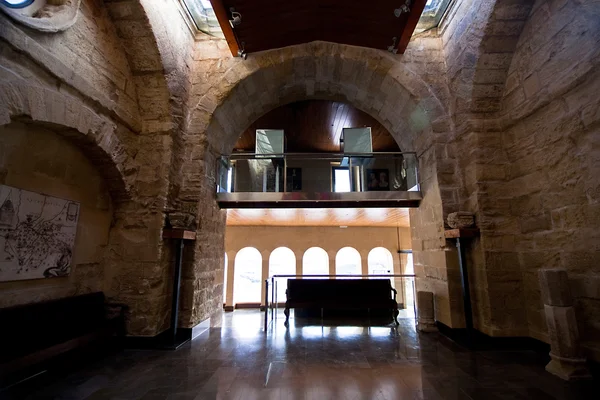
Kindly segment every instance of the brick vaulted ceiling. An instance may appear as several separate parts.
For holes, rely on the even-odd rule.
[[[376,120],[366,113],[348,104],[340,102],[320,100],[308,100],[288,104],[277,108],[262,116],[243,132],[235,146],[236,151],[254,151],[256,134],[256,129],[283,129],[286,137],[286,152],[340,152],[340,138],[343,128],[371,127],[373,142],[373,150],[377,152],[396,152],[400,150],[396,142],[389,132]]]
[[[427,0],[377,0],[373,1],[355,0],[211,0],[216,15],[233,54],[237,55],[239,49],[249,53],[315,41],[319,40],[386,50],[403,53],[422,13]],[[239,12],[240,19],[239,24],[229,23],[233,18]]]

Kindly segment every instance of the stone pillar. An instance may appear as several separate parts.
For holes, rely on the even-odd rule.
[[[260,302],[261,306],[265,306],[265,280],[269,278],[269,260],[270,252],[262,252],[261,283],[261,298]],[[271,278],[269,280],[269,300],[272,301],[272,295],[273,291]]]
[[[361,260],[361,274],[364,275],[368,275],[368,252],[360,252]],[[363,279],[368,279],[368,277],[363,277]]]
[[[336,273],[336,253],[333,253],[333,255],[328,252],[329,256],[329,275],[335,275]],[[335,277],[330,277],[330,279],[335,279]]]
[[[302,264],[303,266],[303,253],[297,252],[296,255],[296,267],[295,271],[296,275],[302,275],[303,271]]]
[[[542,296],[551,346],[550,356],[552,359],[546,367],[547,371],[567,381],[579,379],[585,379],[591,377],[587,368],[585,359],[582,355],[575,311],[570,291],[567,273],[565,269],[540,269],[539,276]]]
[[[225,303],[229,310],[233,310],[234,305],[233,300],[234,285],[235,267],[235,255],[237,254],[232,252],[231,254],[228,254],[227,261],[227,280],[226,285],[227,283]]]
[[[437,327],[435,323],[434,300],[434,296],[432,292],[422,291],[417,291],[417,329],[422,332],[437,332]]]

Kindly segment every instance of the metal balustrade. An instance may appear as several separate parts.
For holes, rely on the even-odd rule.
[[[252,153],[237,153],[217,158],[216,181],[217,201],[222,208],[272,207],[303,207],[310,203],[312,207],[383,207],[388,206],[417,207],[422,197],[418,177],[418,159],[414,152],[384,153],[292,153],[263,155]]]

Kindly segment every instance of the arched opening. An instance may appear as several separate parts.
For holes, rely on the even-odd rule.
[[[296,275],[296,258],[293,251],[286,247],[279,247],[272,252],[269,258],[269,277],[276,275]],[[276,290],[276,301],[279,303],[286,301],[286,291],[288,278],[278,278],[275,280]]]
[[[262,257],[259,251],[253,247],[247,247],[240,250],[236,255],[234,265],[234,290],[233,297],[235,305],[251,303],[260,303],[261,299],[261,287]]]
[[[349,247],[345,247],[340,249],[336,255],[336,265],[335,267],[336,275],[362,275],[362,262],[360,254],[355,248]]]
[[[436,92],[423,78],[405,65],[398,63],[396,57],[382,52],[366,50],[359,54],[346,47],[329,43],[313,42],[308,44],[295,46],[289,55],[274,51],[254,55],[260,67],[256,69],[249,69],[243,64],[233,66],[230,73],[237,78],[228,85],[209,87],[210,94],[201,98],[191,115],[192,120],[199,121],[197,129],[206,132],[207,165],[215,165],[217,157],[234,153],[241,134],[247,131],[260,118],[282,106],[309,100],[329,101],[346,103],[372,117],[388,131],[402,151],[416,151],[420,156],[420,164],[433,165],[442,153],[433,153],[433,147],[422,147],[429,142],[430,136],[452,131],[453,127]],[[419,209],[414,210],[415,231],[421,240],[438,240],[437,235],[430,235],[431,230],[421,228],[433,224],[443,229],[443,209],[444,199],[440,199],[440,186],[432,180],[426,180],[421,190],[424,194]],[[262,186],[266,192],[276,191],[270,187],[280,188],[291,182],[280,183],[275,172],[272,184],[269,180],[272,174],[263,174]],[[313,166],[288,166],[288,168],[298,168],[302,170],[302,191],[310,190],[303,180]],[[453,325],[455,310],[451,309],[441,320]],[[352,76],[339,76],[329,72],[338,69],[352,71]],[[260,101],[247,105],[247,98],[258,93],[260,87]],[[208,176],[207,185],[214,185],[214,180],[220,179],[215,167],[214,176]],[[362,273],[360,260],[350,267],[357,275]],[[187,202],[196,197],[201,201],[201,192],[188,192]],[[455,290],[449,287],[448,300],[454,296]],[[248,181],[252,182],[252,171],[248,170]],[[345,272],[345,267],[339,266],[334,270]],[[224,99],[217,104],[213,103],[215,98]],[[364,63],[365,57],[369,57],[373,62]],[[287,173],[280,173],[279,178],[287,177]],[[391,172],[395,167],[384,166]],[[421,210],[434,210],[423,214]],[[281,127],[270,126],[275,130]]]
[[[394,262],[392,254],[388,249],[381,247],[376,247],[371,250],[368,255],[367,259],[367,263],[368,275],[392,275],[395,273],[394,268]],[[398,278],[390,277],[392,287],[396,287],[396,281],[400,282],[402,278]]]
[[[302,262],[302,275],[329,275],[329,258],[327,252],[323,249],[319,247],[312,247],[305,251]],[[321,278],[315,277],[309,277],[312,279],[319,279]]]
[[[390,251],[382,247],[378,247],[371,250],[368,255],[368,275],[386,275],[394,273],[393,268],[393,257]]]

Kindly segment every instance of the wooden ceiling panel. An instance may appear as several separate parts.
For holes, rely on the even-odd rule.
[[[387,50],[396,37],[395,48],[400,53],[404,52],[406,45],[402,39],[411,36],[417,21],[421,14],[427,0],[410,0],[410,13],[403,12],[398,16],[393,12],[406,4],[406,0],[379,0],[370,2],[341,0],[211,0],[215,9],[225,9],[230,16],[232,9],[241,14],[241,23],[232,29],[226,19],[220,18],[219,21],[226,36],[233,35],[238,43],[248,53],[277,48],[320,40]]]
[[[334,209],[322,208],[309,208],[307,209],[227,209],[227,225],[232,226],[359,226],[382,227],[410,227],[408,208],[338,208]]]
[[[367,114],[346,103],[318,100],[307,100],[286,105],[273,110],[257,120],[241,135],[235,147],[236,150],[253,152],[255,145],[256,129],[282,129],[286,132],[286,152],[335,152],[340,151],[340,138],[343,128],[371,127],[373,142],[373,150],[377,152],[394,151],[400,150],[396,142],[387,130],[376,120]]]

